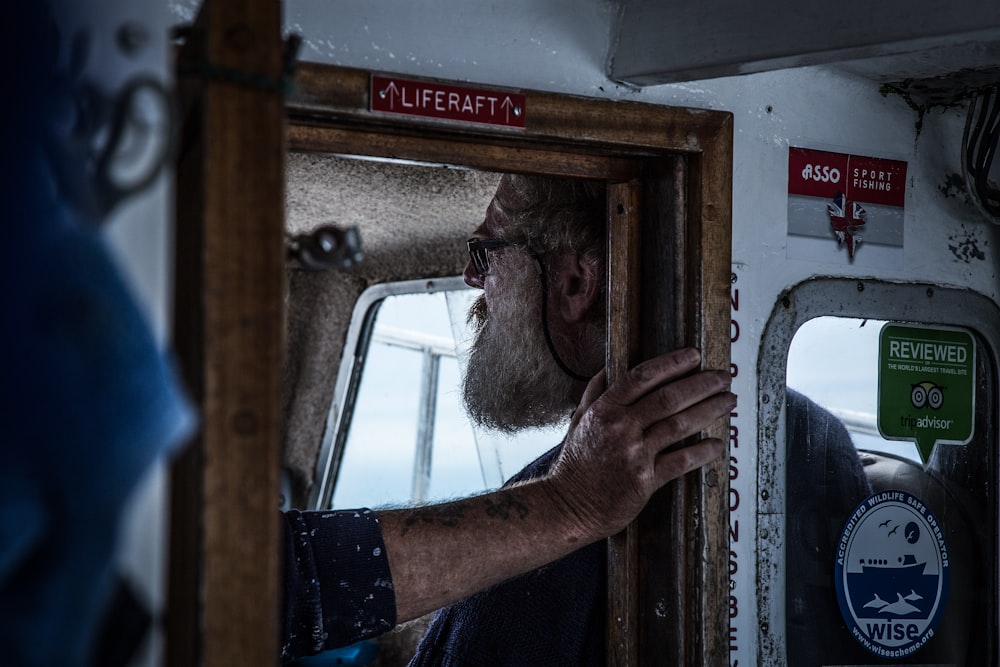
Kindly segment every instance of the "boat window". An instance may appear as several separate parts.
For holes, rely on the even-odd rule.
[[[787,665],[875,664],[990,664],[994,649],[992,637],[996,614],[996,526],[996,379],[988,346],[971,330],[960,327],[839,317],[821,317],[805,322],[794,335],[788,353],[785,413],[785,560]]]
[[[916,442],[909,440],[888,440],[880,435],[876,419],[878,380],[878,338],[885,321],[835,317],[820,317],[805,322],[798,330],[789,351],[786,384],[789,389],[800,392],[832,412],[847,428],[858,448],[888,453],[894,456],[914,460],[919,458]]]
[[[538,429],[512,437],[475,427],[466,414],[461,401],[461,380],[472,335],[465,319],[469,307],[481,291],[466,288],[459,278],[442,281],[418,281],[378,287],[376,293],[392,292],[371,302],[369,297],[360,299],[354,317],[369,322],[364,328],[352,323],[351,331],[359,330],[358,344],[349,340],[347,349],[358,349],[352,381],[344,393],[346,404],[336,430],[341,444],[337,469],[330,506],[337,508],[370,507],[429,502],[464,496],[497,487],[526,464],[557,443],[565,427]]]

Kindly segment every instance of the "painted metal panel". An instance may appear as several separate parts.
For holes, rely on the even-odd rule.
[[[961,60],[964,67],[973,68],[982,50],[997,52],[1000,35],[1000,5],[982,0],[961,0],[947,4],[893,0],[874,4],[860,0],[847,0],[836,5],[781,1],[762,5],[732,0],[661,2],[654,0],[628,0],[623,5],[618,32],[609,57],[609,74],[612,79],[642,85],[696,80],[787,68],[942,50],[942,59]],[[882,60],[882,70],[892,70],[894,64]]]

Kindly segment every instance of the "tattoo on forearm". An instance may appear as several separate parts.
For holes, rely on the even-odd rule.
[[[524,519],[527,515],[529,511],[525,504],[515,497],[504,497],[500,502],[496,502],[490,499],[486,498],[486,512],[489,517],[505,520],[509,519],[516,515],[520,519]]]
[[[419,524],[426,525],[438,525],[450,528],[458,527],[466,518],[465,513],[461,504],[451,504],[438,506],[427,506],[414,509],[405,517],[400,535],[406,535],[411,528]],[[491,518],[507,521],[514,518],[523,519],[529,514],[529,508],[521,499],[510,495],[506,495],[499,500],[495,500],[488,497],[483,499],[486,514]]]
[[[428,525],[436,524],[448,527],[457,527],[465,517],[462,508],[456,505],[446,505],[435,507],[422,507],[411,512],[405,519],[401,534],[405,535],[413,525],[422,524]]]

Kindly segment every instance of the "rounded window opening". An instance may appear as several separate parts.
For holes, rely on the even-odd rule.
[[[840,317],[820,317],[803,323],[792,340],[787,356],[785,422],[785,534],[784,555],[786,656],[788,665],[869,664],[990,664],[995,650],[993,632],[996,615],[996,379],[991,353],[976,333],[960,327]]]

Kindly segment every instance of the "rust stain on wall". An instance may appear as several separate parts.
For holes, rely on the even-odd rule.
[[[978,237],[975,229],[968,229],[963,223],[961,231],[949,236],[949,241],[948,248],[958,261],[969,263],[974,259],[982,261],[985,260],[985,253],[980,244],[984,246],[988,245],[988,241],[982,240]]]

